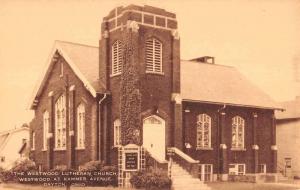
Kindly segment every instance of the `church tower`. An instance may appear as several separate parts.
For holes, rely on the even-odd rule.
[[[118,7],[111,11],[103,20],[101,28],[99,77],[109,94],[106,104],[103,108],[102,113],[104,112],[100,131],[105,132],[100,138],[104,159],[108,159],[109,155],[113,155],[114,147],[120,144],[125,145],[131,143],[143,145],[150,152],[164,159],[165,155],[165,148],[172,146],[182,149],[182,117],[180,91],[180,42],[177,27],[177,22],[175,14],[156,7],[131,5],[124,7]],[[130,113],[136,112],[136,120],[130,124],[124,124],[124,108],[128,109]],[[134,95],[130,96],[124,92],[129,90],[134,87],[136,91],[131,91],[136,94],[137,100]],[[138,109],[132,107],[132,109],[127,108],[139,103]],[[133,71],[127,69],[126,64],[132,67]],[[127,102],[125,108],[123,104],[124,99]],[[119,131],[120,126],[127,127]]]

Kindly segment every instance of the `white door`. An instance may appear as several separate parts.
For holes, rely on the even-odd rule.
[[[165,121],[159,117],[154,115],[144,119],[143,124],[143,145],[150,154],[157,158],[161,160],[165,160]]]

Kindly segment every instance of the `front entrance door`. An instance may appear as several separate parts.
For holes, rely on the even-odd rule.
[[[157,116],[153,115],[149,117],[148,117],[143,120],[143,145],[150,154],[157,158],[161,160],[165,160],[165,121],[161,118]]]

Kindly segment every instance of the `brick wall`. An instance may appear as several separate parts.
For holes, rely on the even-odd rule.
[[[42,151],[43,145],[43,114],[47,109],[50,113],[50,99],[48,96],[49,92],[53,91],[54,104],[61,94],[66,93],[66,76],[68,76],[69,82],[69,86],[75,85],[75,109],[82,102],[85,106],[85,121],[85,146],[86,146],[85,150],[75,150],[76,166],[77,166],[91,160],[92,158],[92,142],[95,138],[91,132],[92,128],[97,126],[96,121],[97,114],[96,113],[96,108],[97,102],[92,96],[86,89],[82,83],[62,57],[58,60],[63,62],[63,77],[60,77],[61,69],[60,63],[56,62],[51,70],[51,72],[44,87],[44,90],[39,98],[39,102],[35,110],[35,116],[31,124],[31,131],[34,131],[36,135],[36,146],[35,151],[32,151],[33,157],[38,165],[43,165],[44,169],[47,164],[47,151]],[[68,158],[66,149],[59,151],[53,151],[53,166],[60,165],[67,165]],[[53,137],[55,137],[55,133],[54,124],[50,122],[50,126],[53,127]],[[69,136],[67,132],[67,148],[69,141]],[[76,131],[75,133],[75,140],[76,138]],[[68,132],[68,125],[67,130]]]
[[[259,147],[259,151],[258,155],[259,159],[258,164],[267,164],[267,172],[272,173],[272,153],[271,149],[272,141],[271,143],[272,135],[271,129],[272,123],[272,110],[254,109],[242,107],[233,107],[227,106],[222,112],[226,112],[225,119],[226,127],[224,137],[225,135],[225,142],[227,146],[227,164],[236,163],[246,163],[246,173],[254,173],[254,169],[253,165],[254,159],[252,146],[253,144],[253,113],[257,113],[258,117],[257,135],[257,144]],[[207,164],[214,164],[214,173],[218,173],[219,161],[220,156],[219,155],[220,139],[218,127],[219,122],[218,117],[219,116],[218,109],[222,108],[222,105],[213,105],[198,103],[183,103],[184,109],[188,109],[191,112],[183,112],[184,116],[184,141],[189,143],[193,146],[188,152],[186,148],[185,151],[195,159],[200,161],[200,163]],[[211,150],[196,150],[196,128],[197,114],[206,113],[212,118],[211,139]],[[245,135],[244,139],[245,147],[245,151],[235,151],[231,150],[231,141],[232,136],[231,121],[232,117],[239,115],[245,120]]]

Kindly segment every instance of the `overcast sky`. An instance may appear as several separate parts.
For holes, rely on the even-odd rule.
[[[29,122],[33,114],[28,110],[29,100],[38,79],[54,44],[54,40],[62,40],[97,46],[100,35],[100,26],[102,19],[111,10],[119,5],[136,4],[141,5],[145,4],[160,7],[177,14],[181,44],[181,59],[189,59],[205,55],[214,56],[217,64],[236,66],[243,74],[267,93],[275,100],[279,101],[293,99],[296,94],[295,65],[300,59],[300,1],[293,0],[279,1],[272,0],[260,1],[244,1],[240,0],[232,1],[210,1],[188,0],[184,1],[166,0],[151,1],[143,0],[130,0],[126,1],[108,0],[95,1],[91,0],[67,0],[63,1],[53,0],[0,0],[0,103],[1,107],[0,122],[0,131],[20,126],[24,122]]]

